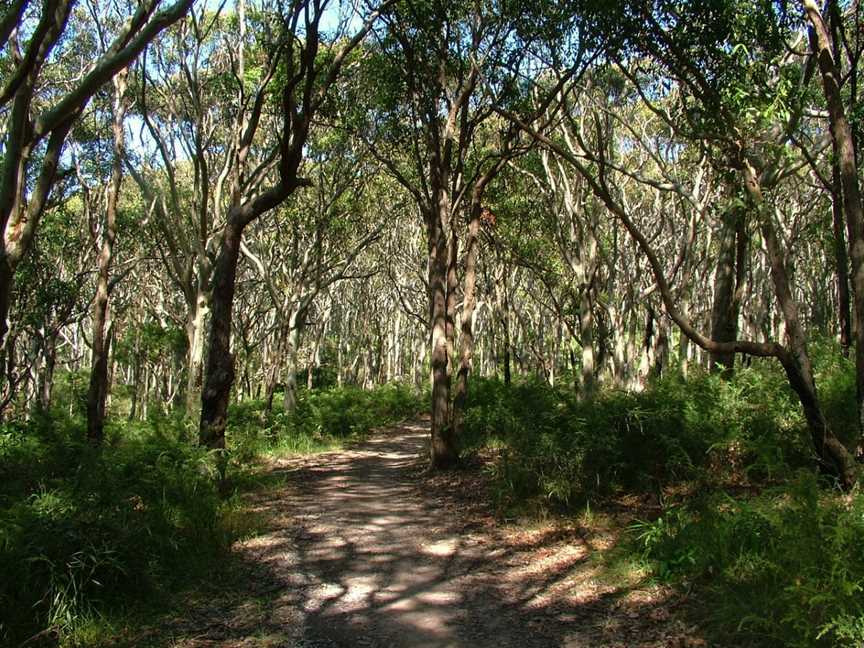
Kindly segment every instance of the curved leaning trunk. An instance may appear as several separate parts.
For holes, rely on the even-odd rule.
[[[589,184],[593,193],[619,221],[648,260],[668,315],[685,335],[700,347],[711,353],[745,353],[757,356],[778,358],[786,372],[791,386],[800,400],[819,460],[834,473],[845,488],[851,487],[857,479],[858,469],[853,456],[834,435],[822,412],[814,381],[804,334],[798,316],[797,305],[792,297],[783,253],[774,231],[772,215],[766,211],[758,174],[746,158],[737,159],[743,178],[744,189],[753,207],[757,210],[768,253],[771,274],[775,295],[783,315],[789,340],[789,348],[774,342],[761,343],[743,340],[728,342],[717,342],[700,333],[678,308],[654,248],[644,234],[634,223],[623,206],[611,195],[606,187],[585,165],[580,159],[524,124],[517,121],[521,128],[555,151],[576,168]],[[864,304],[864,294],[858,294],[855,301]],[[812,0],[804,0],[806,4],[812,4]],[[864,346],[857,351],[864,352]],[[864,239],[861,244],[864,251]]]
[[[824,415],[817,392],[803,328],[800,322],[797,304],[792,295],[785,261],[770,214],[764,212],[761,216],[761,229],[767,250],[772,282],[775,288],[775,295],[783,317],[789,349],[778,350],[776,356],[786,372],[790,385],[799,399],[817,455],[824,465],[837,475],[844,487],[850,488],[857,479],[857,467],[853,457],[833,433]],[[745,170],[745,182],[749,194],[755,205],[763,210],[759,188],[751,168]]]

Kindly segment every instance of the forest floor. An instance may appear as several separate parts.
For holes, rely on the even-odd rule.
[[[190,648],[242,646],[250,648],[283,646],[311,648],[460,647],[697,647],[709,645],[687,617],[691,602],[669,589],[647,583],[636,574],[613,569],[604,557],[613,551],[622,525],[558,520],[523,524],[499,520],[493,515],[479,466],[438,476],[425,471],[429,423],[420,421],[382,432],[347,450],[274,461],[268,468],[271,486],[250,495],[249,506],[261,519],[260,533],[236,545],[231,578],[189,595],[161,625],[135,638],[135,643]]]

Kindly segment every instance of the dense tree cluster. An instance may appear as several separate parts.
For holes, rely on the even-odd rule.
[[[860,183],[862,10],[858,2],[562,1],[524,6],[506,1],[387,0],[379,5],[318,1],[3,0],[0,24],[0,170],[0,340],[3,417],[15,420],[49,408],[58,375],[78,376],[92,442],[101,442],[106,411],[136,419],[156,409],[181,410],[199,426],[202,445],[224,449],[229,400],[265,399],[269,409],[279,391],[286,411],[295,407],[298,382],[374,385],[395,380],[431,389],[432,464],[442,468],[457,462],[470,375],[533,374],[550,383],[568,383],[586,401],[603,385],[638,390],[655,377],[701,365],[729,373],[753,358],[774,358],[801,404],[819,463],[848,487],[856,478],[855,449],[837,439],[857,438],[864,427],[864,220]],[[832,430],[825,417],[808,344],[832,336],[857,360],[859,431]]]

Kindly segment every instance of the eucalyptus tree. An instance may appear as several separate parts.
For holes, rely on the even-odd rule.
[[[64,355],[68,356],[68,345],[64,339],[64,332],[75,326],[86,315],[92,282],[88,281],[94,255],[80,201],[75,199],[49,207],[45,214],[42,233],[20,265],[18,271],[20,279],[14,290],[9,316],[8,339],[0,354],[4,379],[0,399],[0,413],[18,416],[25,414],[33,407],[46,412],[52,404],[55,378],[58,367],[63,369]]]
[[[839,10],[836,2],[828,3],[834,22],[834,36],[818,5],[812,0],[802,0],[801,4],[811,27],[811,44],[822,78],[825,100],[828,110],[830,131],[834,146],[836,180],[842,193],[843,209],[849,235],[849,247],[852,270],[853,303],[857,326],[854,330],[857,385],[859,434],[864,435],[864,328],[861,324],[864,320],[864,208],[857,165],[855,141],[841,93],[842,74],[838,55],[840,48],[834,41],[840,26],[836,16]],[[852,67],[853,71],[857,69],[857,61]]]
[[[614,178],[617,171],[603,148],[594,149],[582,138],[575,154],[544,134],[521,125],[577,169],[597,196],[628,232],[650,264],[666,312],[688,338],[711,353],[739,353],[776,358],[783,367],[793,390],[800,400],[818,459],[848,487],[858,473],[851,455],[830,429],[820,404],[798,304],[794,298],[786,251],[777,232],[776,207],[769,193],[804,163],[789,152],[788,137],[799,128],[804,114],[801,89],[806,83],[804,65],[794,48],[787,47],[787,39],[797,38],[785,15],[768,2],[756,7],[735,3],[707,6],[668,2],[649,7],[637,4],[622,19],[630,31],[631,57],[618,67],[639,66],[639,56],[649,56],[680,90],[680,108],[673,123],[679,133],[696,142],[739,174],[740,200],[758,226],[764,245],[777,305],[783,317],[786,343],[752,340],[717,341],[702,333],[677,303],[663,264],[647,235],[631,215]],[[657,74],[653,92],[639,95],[646,105],[656,110],[656,98],[664,94],[661,74]],[[594,123],[603,123],[598,114]]]
[[[278,374],[282,370],[284,390],[284,411],[293,411],[296,404],[296,377],[300,344],[307,317],[316,300],[334,284],[354,277],[352,268],[359,255],[380,237],[381,228],[372,222],[370,194],[374,195],[376,165],[372,165],[350,140],[331,133],[318,133],[310,137],[307,153],[306,176],[314,180],[314,186],[300,194],[264,226],[251,231],[246,244],[241,244],[241,252],[252,264],[269,297],[275,317],[273,327],[276,333],[275,360],[269,372],[266,391],[267,408],[271,407]]]
[[[202,443],[212,448],[224,448],[227,410],[235,372],[230,340],[236,280],[243,234],[247,226],[278,206],[299,188],[310,184],[310,180],[301,176],[301,168],[313,119],[323,106],[349,55],[365,37],[379,15],[379,9],[371,10],[351,37],[344,37],[354,22],[350,10],[341,20],[335,34],[326,33],[321,23],[331,4],[326,0],[295,0],[288,4],[265,8],[272,41],[266,44],[267,57],[257,81],[240,106],[243,118],[238,120],[234,135],[238,144],[230,178],[225,224],[218,237],[212,283],[212,315],[207,348],[199,435]],[[262,168],[249,168],[249,153],[258,145],[268,148],[264,158],[273,161]],[[266,109],[276,109],[278,117],[268,124],[272,132],[261,131]],[[265,188],[258,177],[273,167],[276,177]]]
[[[5,343],[15,270],[33,244],[41,218],[49,204],[54,186],[62,174],[62,152],[70,130],[93,96],[117,73],[130,64],[161,30],[180,19],[194,0],[179,0],[159,11],[160,0],[141,0],[132,7],[127,19],[105,38],[108,45],[102,54],[91,57],[81,50],[89,38],[90,18],[74,0],[12,0],[0,20],[0,46],[3,66],[8,72],[0,89],[0,114],[4,155],[0,164],[0,224],[4,233],[0,246],[0,344]]]
[[[525,71],[532,25],[519,23],[512,7],[495,2],[480,2],[461,5],[436,0],[421,2],[406,1],[392,5],[370,59],[367,85],[373,109],[364,128],[370,135],[370,146],[389,172],[413,197],[426,229],[432,402],[431,461],[434,467],[447,467],[458,461],[458,434],[472,352],[478,236],[484,192],[513,151],[513,133],[495,117],[493,106],[517,93],[518,75]],[[451,408],[451,382],[456,359],[456,319],[460,286],[464,297],[457,400]],[[468,228],[465,234],[464,287],[459,285],[459,240],[465,220]]]
[[[91,321],[91,366],[87,402],[87,433],[90,441],[99,445],[102,441],[106,399],[108,394],[108,359],[113,328],[110,322],[109,302],[111,292],[122,275],[111,278],[118,227],[118,212],[123,175],[122,169],[126,137],[125,128],[127,76],[126,70],[122,70],[112,79],[113,91],[109,96],[110,107],[105,112],[110,120],[110,126],[101,121],[98,115],[94,115],[94,121],[100,121],[92,134],[105,128],[111,135],[110,153],[107,160],[98,151],[104,148],[97,134],[94,142],[73,143],[73,154],[78,193],[81,200],[83,220],[86,224],[95,254],[97,267]],[[102,25],[97,21],[98,31],[102,33]]]
[[[134,153],[127,159],[127,167],[154,212],[153,224],[158,235],[154,241],[168,277],[183,296],[186,311],[184,319],[187,340],[185,397],[187,417],[195,417],[199,411],[205,340],[205,326],[210,300],[213,248],[216,236],[225,219],[228,202],[226,195],[241,141],[235,136],[247,116],[242,107],[248,100],[250,77],[261,72],[262,47],[248,36],[245,1],[238,1],[229,9],[224,2],[212,9],[206,2],[193,9],[186,18],[167,30],[147,49],[135,76],[136,114],[143,124]]]
[[[126,148],[125,122],[128,107],[127,88],[128,68],[123,68],[112,79],[113,92],[105,99],[110,107],[105,112],[110,120],[111,145],[110,163],[107,174],[100,174],[96,176],[104,188],[97,191],[102,197],[99,214],[91,214],[89,220],[91,236],[94,246],[97,250],[97,269],[95,295],[93,302],[91,338],[91,366],[87,400],[87,434],[90,441],[97,444],[101,443],[103,437],[106,402],[109,390],[109,353],[113,330],[110,324],[109,302],[112,289],[120,277],[111,278],[118,227],[118,208],[123,177],[123,164]],[[100,15],[95,3],[89,5],[100,53],[105,52],[109,46],[108,37],[108,27],[123,16]],[[77,175],[81,181],[80,165],[76,165]]]

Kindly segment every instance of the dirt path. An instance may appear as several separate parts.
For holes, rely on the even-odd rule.
[[[256,503],[271,519],[267,532],[237,547],[248,575],[241,591],[228,591],[213,599],[194,602],[168,631],[168,646],[290,646],[314,648],[457,647],[501,647],[706,646],[675,614],[666,592],[656,588],[630,590],[605,584],[590,556],[597,548],[574,532],[547,527],[529,531],[500,529],[484,511],[478,479],[422,477],[420,459],[429,429],[420,422],[378,436],[351,450],[320,455],[276,469],[289,471],[286,485]],[[462,490],[461,496],[439,491]]]

